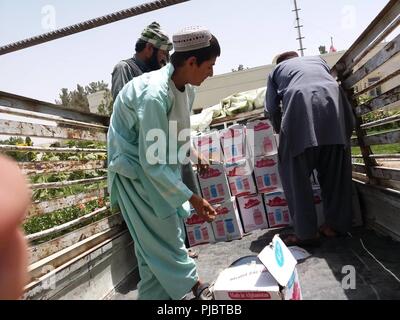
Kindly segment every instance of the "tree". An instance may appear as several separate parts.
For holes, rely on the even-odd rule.
[[[61,90],[61,94],[59,95],[60,99],[61,99],[61,103],[60,102],[60,101],[56,101],[57,105],[58,104],[62,104],[63,106],[67,106],[71,104],[70,103],[71,98],[70,93],[69,93],[67,88],[62,88]]]
[[[111,96],[111,92],[108,88],[108,84],[103,81],[90,82],[88,86],[84,86],[77,84],[76,90],[70,91],[66,88],[62,88],[59,96],[60,100],[56,100],[56,104],[62,105],[64,107],[74,109],[80,111],[89,112],[89,103],[87,97],[89,95],[101,91],[105,91],[105,98]],[[112,109],[112,98],[110,105],[103,106],[102,113],[105,114],[109,114]]]
[[[71,95],[71,105],[73,108],[77,108],[78,110],[85,111],[89,112],[89,104],[87,99],[87,95],[84,87],[78,84],[77,85],[77,89],[72,92]]]
[[[238,68],[236,69],[232,69],[232,72],[241,71],[245,70],[244,69],[244,68],[243,64],[239,64]]]
[[[99,91],[108,90],[108,84],[106,83],[102,80],[102,81],[95,82],[91,82],[88,86],[85,87],[86,94],[92,94]]]
[[[321,55],[323,54],[327,54],[328,53],[326,49],[326,46],[321,45],[319,48],[319,51]]]

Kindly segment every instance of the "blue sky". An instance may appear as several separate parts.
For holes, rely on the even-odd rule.
[[[0,56],[0,90],[51,102],[57,99],[61,88],[74,89],[77,83],[85,85],[92,81],[103,80],[110,84],[112,67],[120,60],[132,57],[135,42],[143,28],[153,21],[158,21],[166,32],[170,34],[188,25],[202,25],[208,27],[219,40],[222,48],[222,54],[215,67],[215,74],[227,73],[241,64],[247,67],[255,67],[271,63],[274,56],[281,51],[298,49],[297,34],[292,0],[192,0],[185,3],[158,10],[24,50]],[[0,0],[0,46],[49,31],[43,28],[43,22],[54,21],[56,29],[150,1],[142,0],[35,0]],[[388,2],[388,0],[298,0],[305,39],[306,55],[318,55],[318,47],[322,44],[329,48],[330,44],[330,36],[334,37],[335,47],[339,50],[347,49]],[[47,20],[48,14],[41,11],[49,5],[55,14],[53,20]]]

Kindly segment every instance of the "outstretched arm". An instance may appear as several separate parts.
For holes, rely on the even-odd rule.
[[[27,264],[27,245],[23,233],[20,228],[20,226],[25,216],[30,204],[31,195],[27,184],[25,178],[21,173],[19,168],[15,162],[5,157],[0,157],[0,260],[0,300],[11,300],[20,298],[23,293],[23,288],[28,279]]]

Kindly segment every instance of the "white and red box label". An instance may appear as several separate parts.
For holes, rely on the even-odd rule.
[[[202,244],[213,243],[215,242],[215,240],[211,224],[207,222],[196,214],[194,214],[186,220],[185,223],[188,240],[191,247]]]
[[[220,135],[221,146],[222,146],[224,157],[226,163],[233,163],[237,162],[246,158],[246,152],[245,127],[241,125],[236,125],[227,129],[221,130]]]
[[[237,199],[239,206],[240,213],[242,218],[244,230],[247,232],[265,228],[268,228],[268,223],[264,206],[263,202],[262,195],[253,195],[249,196],[241,197]]]
[[[225,169],[229,183],[230,188],[233,196],[239,197],[244,196],[255,194],[257,192],[254,180],[252,173],[253,171],[249,161],[243,160],[237,163],[229,164],[225,164]]]
[[[218,241],[228,241],[242,238],[244,233],[239,214],[235,201],[234,196],[230,200],[223,203],[214,207],[217,213],[217,218],[212,222],[212,226],[214,233],[215,239],[218,243]]]
[[[265,205],[267,213],[267,217],[270,228],[280,227],[287,226],[291,224],[290,212],[288,206],[287,201],[283,192],[276,192],[278,193],[264,194]]]
[[[224,166],[221,164],[214,164],[209,166],[209,169],[201,174],[198,174],[199,181],[203,197],[209,202],[213,204],[217,203],[221,203],[231,199],[231,195],[230,192],[227,178],[225,172]]]
[[[278,158],[277,154],[272,156],[267,156],[259,157],[255,158],[254,171],[258,193],[266,193],[280,191],[282,190],[281,182],[278,170]]]
[[[253,157],[257,157],[267,155],[272,155],[277,153],[277,145],[272,126],[271,122],[268,120],[260,120],[251,122],[246,125],[246,140],[249,147],[252,152]]]
[[[205,159],[209,160],[213,160],[220,163],[223,159],[222,150],[220,142],[220,136],[218,130],[210,133],[192,137],[194,147]]]

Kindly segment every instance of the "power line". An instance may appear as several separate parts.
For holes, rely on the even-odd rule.
[[[297,4],[297,0],[294,0],[294,2],[295,10],[292,10],[292,12],[295,12],[296,16],[296,25],[295,27],[298,31],[298,38],[295,40],[299,40],[300,48],[298,49],[301,53],[301,56],[304,56],[304,51],[307,49],[303,47],[303,42],[302,40],[306,38],[304,37],[303,37],[301,32],[301,28],[303,28],[303,25],[300,25],[300,20],[299,13],[298,13],[301,9],[298,8]]]
[[[29,38],[0,47],[0,55],[2,55],[20,50],[64,37],[81,32],[128,18],[173,5],[185,2],[191,0],[159,0],[140,5],[103,16],[89,20],[80,23],[56,30],[40,35]]]

